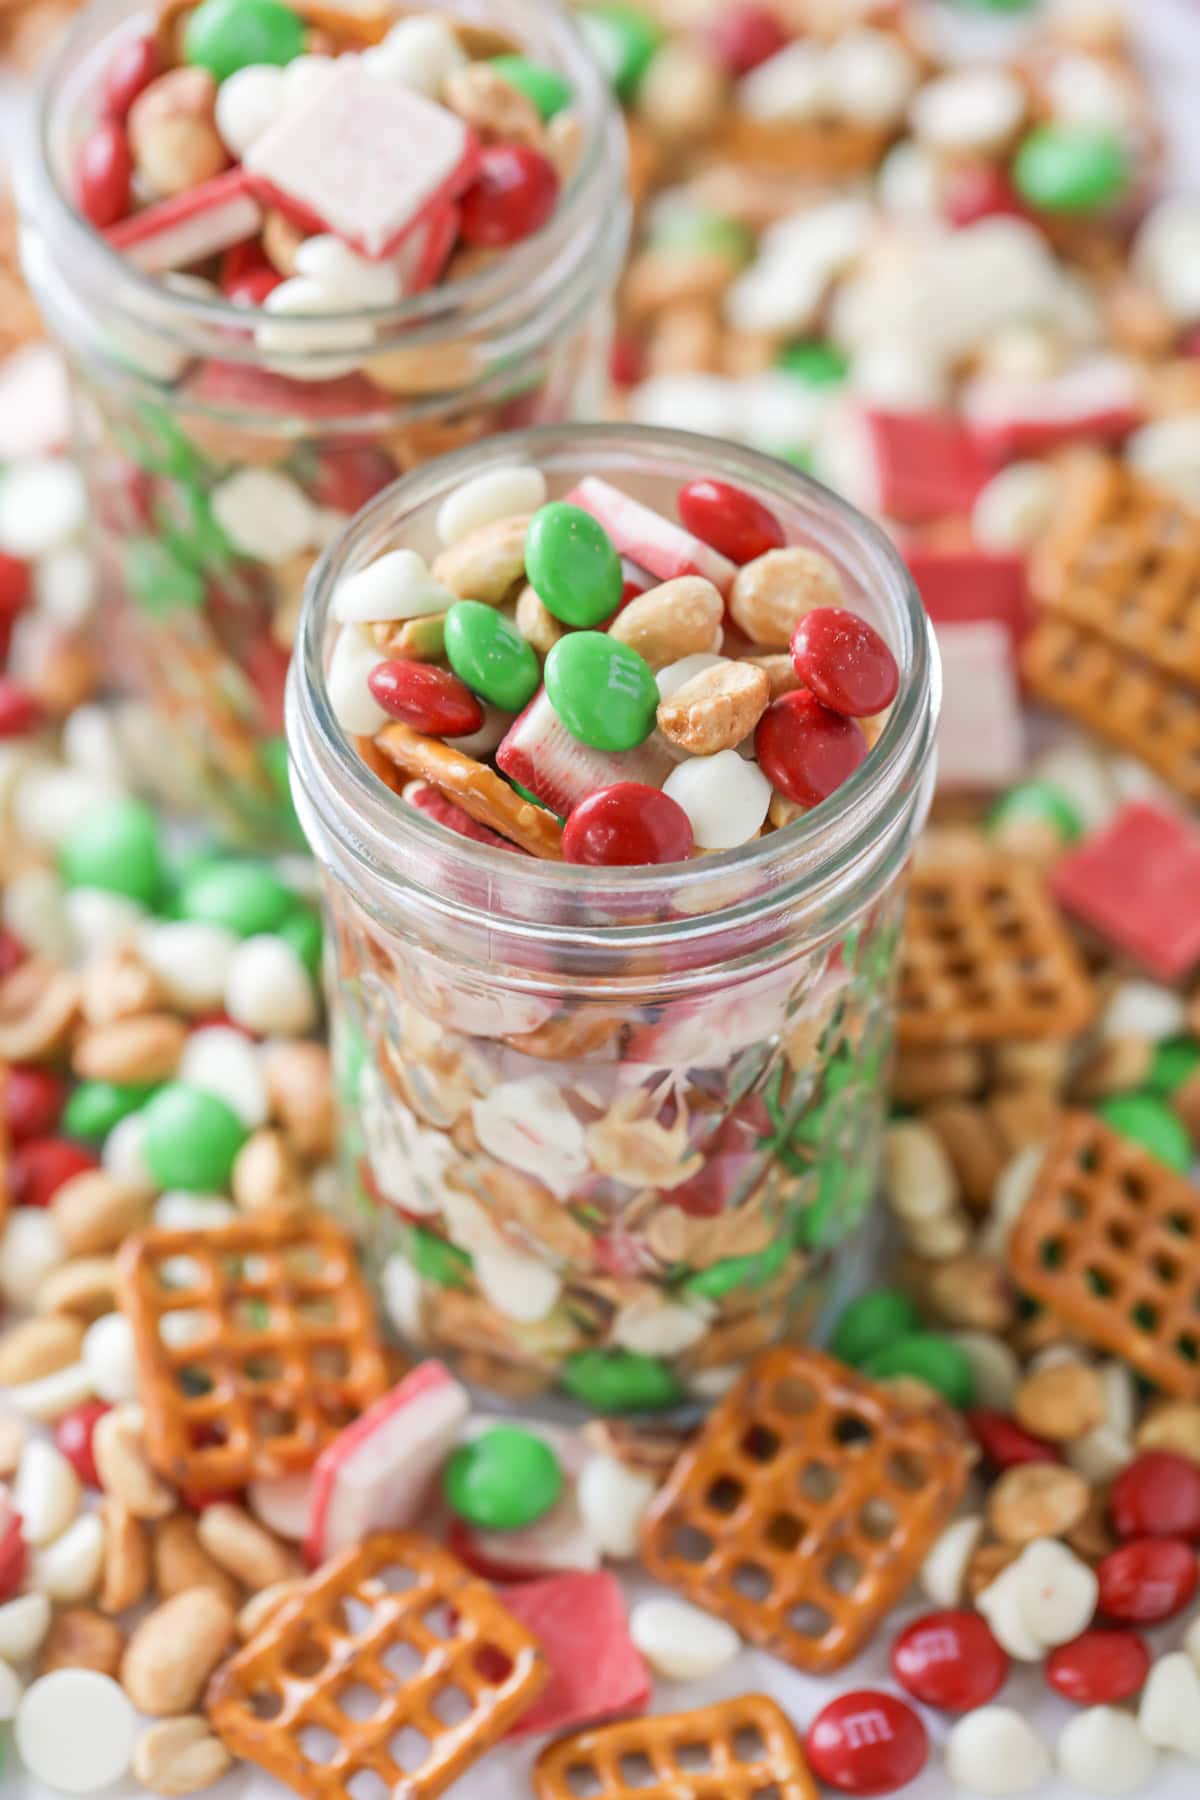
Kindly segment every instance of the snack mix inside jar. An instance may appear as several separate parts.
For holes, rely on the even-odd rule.
[[[453,453],[380,495],[328,552],[310,584],[289,690],[288,731],[296,809],[323,871],[335,950],[331,1004],[346,1175],[344,1201],[391,1321],[408,1341],[453,1360],[477,1384],[521,1399],[557,1391],[598,1412],[661,1408],[718,1394],[759,1346],[812,1333],[860,1262],[874,1193],[905,867],[928,804],[940,680],[926,616],[896,553],[872,525],[788,465],[697,436],[617,426],[542,427]],[[442,655],[417,662],[408,651],[415,620],[441,619]]]
[[[279,842],[289,827],[282,694],[308,567],[349,516],[397,476],[435,455],[506,428],[596,412],[607,353],[611,296],[627,234],[621,130],[605,84],[569,17],[547,0],[481,0],[402,16],[390,5],[254,0],[166,0],[156,18],[125,0],[105,0],[85,13],[48,73],[22,192],[25,270],[51,330],[69,353],[107,607],[103,637],[116,681],[138,698],[129,716],[156,782],[228,836]],[[441,655],[441,620],[415,622],[407,654]]]

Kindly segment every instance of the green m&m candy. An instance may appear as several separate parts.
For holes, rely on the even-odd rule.
[[[838,1317],[831,1339],[831,1347],[835,1355],[851,1365],[859,1365],[897,1340],[919,1331],[919,1317],[911,1299],[899,1289],[878,1288],[864,1293],[846,1306]]]
[[[967,1355],[949,1339],[935,1333],[915,1331],[903,1336],[869,1356],[862,1365],[864,1374],[879,1380],[902,1376],[915,1378],[923,1382],[957,1408],[964,1409],[973,1403],[975,1384],[974,1371]]]
[[[299,12],[279,0],[203,0],[188,20],[184,36],[184,58],[187,63],[207,69],[219,83],[245,66],[264,64],[284,66],[303,52],[307,28]]]
[[[158,822],[152,809],[139,800],[122,798],[93,809],[72,826],[59,851],[59,869],[68,887],[90,887],[124,895],[147,907],[155,907],[163,897],[166,875],[160,844]]]
[[[490,58],[491,66],[512,86],[524,94],[537,109],[543,121],[549,121],[567,105],[572,97],[570,85],[558,71],[520,55],[510,54]]]
[[[1118,200],[1130,182],[1129,154],[1118,136],[1094,127],[1049,124],[1037,128],[1026,137],[1017,152],[1012,171],[1014,184],[1021,197],[1040,211],[1055,213],[1090,213]]]
[[[165,544],[151,539],[133,538],[125,547],[124,576],[131,595],[145,611],[156,617],[180,611],[195,611],[203,605],[205,594],[204,580],[192,566]]]
[[[754,253],[754,240],[748,229],[738,220],[694,205],[671,206],[653,224],[648,242],[654,248],[684,251],[701,255],[718,255],[739,266],[750,261]]]
[[[537,690],[539,679],[538,656],[513,624],[501,613],[480,601],[462,600],[450,608],[445,619],[445,654],[452,670],[476,694],[504,711],[520,711]]]
[[[637,651],[602,632],[580,631],[563,636],[551,649],[544,667],[545,690],[555,712],[570,733],[580,741],[606,751],[629,750],[642,743],[654,728],[659,696],[656,680],[647,662]]]
[[[563,1473],[555,1454],[542,1439],[518,1426],[496,1426],[455,1450],[443,1474],[443,1493],[450,1508],[468,1523],[483,1530],[512,1530],[528,1526],[551,1510],[563,1491]]]
[[[676,1404],[683,1396],[683,1388],[671,1369],[657,1358],[628,1350],[597,1350],[577,1351],[566,1358],[560,1374],[561,1383],[567,1394],[601,1414],[660,1409]]]
[[[623,4],[608,4],[588,8],[581,16],[580,23],[592,53],[608,75],[619,99],[626,101],[632,98],[641,79],[664,39],[662,28],[650,14],[635,6]]]
[[[1076,843],[1083,836],[1083,822],[1076,807],[1061,790],[1046,782],[1030,781],[1019,784],[1000,797],[990,811],[987,822],[989,830],[999,835],[1028,826],[1036,828],[1044,827],[1063,845]]]
[[[1165,1039],[1155,1045],[1150,1069],[1146,1079],[1146,1087],[1158,1095],[1171,1095],[1200,1070],[1200,1040],[1185,1035]]]
[[[227,1188],[236,1156],[247,1138],[247,1128],[228,1104],[215,1095],[180,1081],[163,1086],[146,1106],[143,1115],[145,1129],[143,1152],[149,1172],[162,1189],[219,1194]]]
[[[183,884],[178,908],[183,918],[222,927],[241,938],[275,931],[295,906],[294,897],[267,864],[246,858],[209,861],[191,870]]]
[[[528,528],[524,547],[527,577],[548,611],[571,627],[597,626],[617,610],[622,597],[623,577],[620,559],[604,528],[587,511],[564,502],[552,502],[535,513]]]
[[[154,1085],[117,1083],[93,1080],[81,1082],[70,1095],[62,1116],[62,1129],[68,1136],[90,1142],[102,1140],[122,1119],[141,1108],[155,1091]]]
[[[823,340],[807,340],[794,343],[783,348],[776,357],[776,367],[810,387],[821,388],[839,385],[846,379],[849,365],[847,357],[834,345]]]
[[[1190,1136],[1182,1121],[1161,1098],[1152,1093],[1136,1092],[1111,1096],[1100,1103],[1096,1112],[1114,1131],[1140,1145],[1155,1158],[1181,1174],[1187,1173],[1195,1157]]]
[[[413,1226],[410,1245],[412,1264],[422,1278],[440,1286],[463,1287],[467,1285],[472,1263],[470,1254],[422,1227]]]
[[[299,906],[282,921],[275,934],[290,946],[315,981],[320,976],[323,939],[323,928],[320,915],[313,907]]]

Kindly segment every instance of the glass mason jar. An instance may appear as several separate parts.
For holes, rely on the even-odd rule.
[[[559,1390],[597,1411],[659,1407],[719,1393],[748,1356],[776,1339],[809,1337],[863,1274],[885,1113],[895,970],[907,861],[929,805],[941,677],[927,616],[895,548],[875,526],[791,466],[736,446],[668,430],[599,425],[536,429],[454,452],[381,494],[326,553],[309,586],[287,704],[295,807],[323,871],[330,943],[329,996],[341,1114],[344,1218],[359,1235],[386,1312],[404,1338],[453,1361],[475,1384],[522,1399]],[[681,482],[715,476],[760,495],[794,540],[817,546],[839,566],[851,604],[887,637],[901,669],[901,688],[866,763],[818,809],[754,842],[669,867],[599,868],[532,859],[457,836],[408,804],[374,775],[335,722],[324,678],[332,645],[331,597],[340,579],[393,547],[432,554],[437,504],[466,478],[511,462],[539,465],[555,498],[596,473],[668,513]]]
[[[548,226],[474,274],[427,290],[393,307],[304,317],[272,314],[270,355],[255,340],[255,312],[231,305],[215,288],[182,278],[151,280],[111,249],[70,203],[65,175],[74,147],[94,117],[98,77],[117,42],[147,30],[148,15],[134,0],[100,0],[84,12],[44,80],[22,181],[23,257],[30,286],[70,363],[104,595],[102,641],[115,685],[139,698],[137,741],[175,802],[203,812],[219,833],[263,845],[291,830],[282,729],[283,690],[304,581],[319,548],[373,493],[434,455],[509,427],[597,413],[604,392],[612,294],[628,234],[623,132],[608,90],[569,16],[549,0],[432,0],[429,8],[485,33],[482,43],[510,42],[567,77],[578,131],[577,163]],[[213,492],[247,470],[286,478],[287,524],[264,507],[259,542],[232,547],[213,510]]]

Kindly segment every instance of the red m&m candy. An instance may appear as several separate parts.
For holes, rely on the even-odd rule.
[[[894,1678],[918,1700],[950,1712],[965,1712],[987,1703],[1004,1683],[1010,1661],[982,1617],[971,1610],[955,1609],[929,1613],[903,1629],[892,1647],[891,1662]]]
[[[320,452],[315,473],[309,487],[311,498],[320,506],[347,514],[355,513],[393,480],[398,472],[395,462],[387,451],[378,446],[364,445],[327,445]]]
[[[828,709],[813,693],[803,689],[782,695],[766,709],[755,732],[755,752],[759,766],[776,788],[789,798],[804,806],[815,806],[828,797],[858,768],[868,753],[867,739],[855,721]]]
[[[751,494],[731,484],[712,479],[699,479],[681,487],[677,499],[680,519],[689,531],[736,563],[743,564],[784,545],[785,535],[782,526],[773,513]]]
[[[19,1590],[26,1571],[27,1551],[22,1528],[22,1520],[13,1508],[6,1493],[0,1499],[0,1602],[7,1601]]]
[[[1021,1463],[1062,1461],[1062,1453],[1060,1447],[1027,1432],[1006,1414],[986,1408],[970,1408],[965,1415],[966,1422],[987,1461],[1002,1470]]]
[[[66,1100],[67,1088],[62,1078],[49,1071],[34,1066],[14,1065],[9,1068],[3,1088],[3,1114],[11,1140],[18,1142],[51,1134],[57,1126]]]
[[[742,4],[726,5],[719,9],[709,27],[708,38],[715,54],[728,73],[735,77],[746,74],[771,58],[790,41],[787,29],[775,13],[751,0]]]
[[[611,866],[634,866],[684,861],[692,854],[693,834],[690,818],[678,802],[657,788],[637,782],[620,782],[594,791],[572,809],[563,831],[563,854],[567,862]]]
[[[16,1205],[46,1207],[62,1185],[74,1176],[99,1166],[95,1156],[67,1140],[54,1137],[40,1137],[17,1145],[10,1167],[10,1195]]]
[[[70,1462],[85,1485],[96,1488],[101,1486],[94,1459],[93,1440],[96,1423],[111,1409],[104,1402],[95,1400],[82,1403],[60,1417],[54,1431],[55,1444],[64,1457]]]
[[[1052,1651],[1044,1667],[1048,1684],[1066,1698],[1082,1706],[1116,1703],[1137,1693],[1144,1684],[1151,1666],[1151,1656],[1144,1642],[1133,1631],[1093,1628]]]
[[[1139,1455],[1115,1478],[1110,1501],[1110,1515],[1114,1529],[1121,1538],[1148,1537],[1175,1537],[1194,1543],[1200,1540],[1200,1466],[1179,1453],[1150,1450]]]
[[[81,212],[96,229],[103,229],[119,222],[129,210],[133,169],[132,156],[123,124],[115,120],[108,120],[95,127],[80,145],[75,164],[75,197]]]
[[[1197,1586],[1198,1568],[1196,1553],[1190,1545],[1177,1539],[1143,1537],[1126,1543],[1102,1559],[1096,1570],[1099,1583],[1098,1611],[1108,1617],[1136,1623],[1154,1623],[1175,1615],[1191,1598]]]
[[[367,684],[373,696],[389,715],[417,731],[443,737],[463,737],[477,731],[483,723],[484,711],[479,701],[456,675],[435,665],[403,659],[380,663],[370,673]]]
[[[928,1740],[923,1722],[905,1702],[883,1691],[862,1690],[844,1694],[824,1708],[810,1726],[805,1745],[809,1765],[820,1781],[842,1793],[863,1796],[888,1795],[915,1778],[927,1762]]]
[[[163,58],[154,38],[148,34],[126,40],[118,45],[109,62],[103,80],[103,95],[106,112],[113,120],[124,121],[134,102],[145,88],[163,71]]]
[[[549,220],[557,202],[560,181],[554,167],[544,155],[524,145],[499,143],[483,147],[477,178],[462,198],[460,232],[467,244],[492,248],[508,246],[536,233]]]
[[[801,618],[793,631],[790,649],[797,678],[834,712],[861,718],[879,713],[895,699],[899,681],[897,665],[889,647],[869,623],[847,608],[818,606]]]

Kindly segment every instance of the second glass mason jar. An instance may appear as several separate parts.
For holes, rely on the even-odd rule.
[[[457,452],[409,477],[375,500],[321,561],[309,590],[289,689],[288,734],[296,809],[323,870],[331,939],[330,1006],[342,1115],[345,1217],[360,1237],[385,1310],[406,1340],[451,1359],[476,1384],[514,1398],[559,1391],[598,1411],[658,1408],[719,1393],[747,1357],[770,1341],[811,1336],[854,1273],[876,1193],[906,861],[929,804],[940,678],[928,620],[898,554],[874,525],[783,462],[693,435],[618,426],[541,428]],[[815,546],[837,564],[851,605],[887,638],[901,670],[900,692],[865,763],[826,802],[794,823],[734,849],[663,867],[596,868],[519,856],[452,834],[383,784],[335,722],[326,685],[337,584],[390,548],[432,553],[438,503],[467,478],[513,463],[539,466],[555,499],[594,474],[670,515],[680,484],[704,476],[730,481],[765,501],[793,541]]]
[[[565,77],[578,130],[575,166],[548,226],[473,274],[434,287],[392,307],[314,317],[271,314],[271,354],[255,342],[255,314],[188,278],[152,280],[114,251],[74,208],[68,171],[79,138],[96,114],[99,80],[115,46],[154,23],[138,0],[98,0],[83,13],[46,75],[22,177],[23,261],[36,300],[70,362],[104,596],[102,643],[116,685],[137,697],[137,737],[151,772],[176,803],[203,813],[220,835],[262,844],[285,841],[289,825],[282,720],[284,683],[307,569],[327,540],[373,493],[434,455],[510,427],[597,414],[603,398],[613,291],[628,233],[623,133],[607,87],[568,15],[549,0],[436,0],[423,9],[474,30],[491,49],[512,45]],[[235,547],[221,527],[220,491],[249,472],[281,477],[284,484],[246,486],[241,511],[252,514],[250,537]]]

